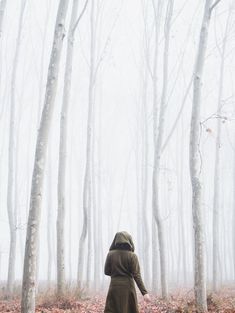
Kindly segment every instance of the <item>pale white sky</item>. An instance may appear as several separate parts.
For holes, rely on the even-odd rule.
[[[104,220],[104,254],[117,230],[129,230],[137,240],[137,191],[136,161],[136,155],[141,158],[141,115],[143,76],[143,46],[144,24],[141,0],[110,1],[105,0],[95,2],[102,5],[102,10],[97,22],[97,61],[102,54],[103,58],[96,82],[95,105],[96,118],[95,135],[96,149],[100,146],[100,173],[98,169],[98,155],[96,150],[95,159],[96,177],[100,177],[102,212]],[[16,136],[19,147],[17,155],[18,172],[17,177],[18,209],[21,213],[22,226],[19,232],[23,244],[24,239],[38,116],[39,101],[43,102],[48,64],[58,0],[28,0],[26,5],[17,77],[16,100]],[[89,56],[89,18],[90,6],[84,16],[76,34],[71,97],[69,114],[67,184],[67,197],[66,202],[72,213],[72,261],[74,278],[77,270],[77,254],[82,218],[82,193],[85,159]],[[162,215],[165,219],[169,254],[178,252],[178,228],[179,214],[176,203],[181,192],[183,196],[183,217],[187,233],[189,271],[192,273],[191,221],[191,193],[189,175],[188,156],[189,132],[192,97],[192,91],[188,98],[178,126],[162,157],[161,198],[161,207]],[[169,76],[168,103],[165,132],[168,135],[182,102],[183,97],[193,71],[204,1],[184,0],[175,0],[169,57]],[[6,279],[9,241],[6,200],[7,172],[7,155],[11,75],[20,5],[20,0],[9,1],[7,5],[0,51],[0,71],[1,75],[0,98],[0,161],[0,246],[2,257],[0,279]],[[231,249],[231,234],[232,194],[233,188],[232,173],[234,160],[232,144],[235,148],[234,131],[234,85],[235,61],[234,57],[235,39],[234,11],[233,10],[229,31],[225,64],[223,100],[223,113],[230,119],[222,124],[221,169],[221,233],[225,246],[222,256],[228,256]],[[222,0],[212,17],[204,76],[201,118],[202,122],[217,111],[217,104],[220,58],[216,44],[220,47],[231,0]],[[207,225],[208,263],[211,251],[211,221],[213,190],[214,155],[216,132],[216,119],[210,119],[202,130],[202,145],[204,198],[203,202]],[[52,213],[55,219],[57,203],[56,197],[59,130],[59,115],[61,106],[66,45],[65,41],[60,71],[60,77],[51,132],[48,163],[51,169]],[[152,81],[148,75],[148,113],[149,157],[148,169],[149,181],[148,206],[146,210],[150,223],[151,215],[152,131]],[[47,259],[46,236],[46,225],[48,190],[47,171],[41,225],[40,278],[45,279]],[[150,65],[154,54],[153,14],[150,0],[147,15],[147,27],[150,40]],[[162,67],[164,39],[161,28],[161,38],[158,74],[159,93],[162,85]],[[17,246],[17,278],[21,278],[22,258],[20,244]],[[179,182],[179,165],[182,157],[184,166],[182,186]],[[66,239],[68,243],[69,233],[69,214],[66,214]],[[228,257],[226,267],[230,270],[232,259]],[[121,208],[120,228],[118,229],[118,217]],[[108,36],[109,40],[103,55],[102,52]],[[43,69],[43,78],[40,91],[40,78]],[[45,37],[44,51],[42,47],[44,33]],[[207,132],[205,128],[210,128],[213,132]],[[163,29],[165,23],[162,19],[161,24]],[[52,226],[55,235],[55,222]],[[177,268],[177,261],[172,267]],[[68,261],[68,248],[66,254]]]

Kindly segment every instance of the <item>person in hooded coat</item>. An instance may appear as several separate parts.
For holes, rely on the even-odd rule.
[[[142,280],[141,276],[139,263],[137,255],[134,252],[134,246],[131,235],[124,231],[116,233],[116,234],[110,248],[106,259],[104,271],[105,275],[111,276],[111,280],[106,300],[104,313],[139,313],[137,301],[137,297],[134,282],[135,281],[145,300],[150,302],[150,298]]]

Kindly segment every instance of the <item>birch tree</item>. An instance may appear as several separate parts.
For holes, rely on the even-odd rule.
[[[94,16],[95,10],[95,5],[94,0],[91,0],[90,23],[90,59],[89,80],[88,103],[88,118],[87,127],[89,127],[89,131],[87,133],[87,167],[90,168],[85,170],[88,171],[87,180],[89,181],[86,183],[84,181],[84,186],[86,185],[87,189],[86,191],[88,199],[87,205],[88,227],[88,238],[87,261],[87,266],[86,271],[87,281],[86,285],[89,289],[91,278],[91,269],[92,247],[92,213],[91,209],[92,201],[93,199],[93,208],[96,207],[95,198],[95,194],[94,183],[92,187],[92,183],[92,166],[92,157],[94,153],[94,146],[92,141],[94,134],[94,97],[95,75],[95,26],[94,22],[95,14]]]
[[[94,98],[95,76],[95,35],[94,12],[95,14],[94,0],[91,0],[90,23],[90,52],[89,75],[88,100],[87,132],[86,151],[86,160],[84,180],[83,189],[83,223],[82,232],[80,236],[79,244],[79,248],[77,280],[78,287],[81,287],[82,280],[82,276],[84,269],[84,256],[85,240],[88,236],[87,245],[88,243],[87,256],[87,266],[86,271],[87,281],[86,286],[89,288],[91,277],[91,265],[92,243],[92,235],[91,228],[92,220],[91,211],[92,199],[94,203],[94,184],[92,189],[92,154],[94,151],[92,142],[94,125]],[[93,199],[91,198],[93,190]]]
[[[203,72],[205,61],[205,56],[207,45],[211,13],[214,7],[219,1],[206,0],[204,9],[204,13],[200,32],[200,36],[198,48],[195,65],[195,69],[193,83],[193,97],[190,134],[190,153],[189,157],[191,182],[192,188],[192,212],[193,218],[194,240],[194,288],[196,305],[199,312],[203,312],[207,311],[206,290],[205,246],[204,241],[204,229],[202,211],[202,200],[201,168],[200,145],[200,112],[201,102],[202,84]]]
[[[147,6],[148,2],[142,1],[143,11],[144,26],[144,30],[143,43],[144,47],[143,74],[141,74],[142,84],[142,102],[141,113],[142,119],[141,136],[142,134],[141,141],[142,145],[141,152],[141,160],[142,164],[141,169],[141,191],[142,195],[141,200],[141,218],[143,230],[142,229],[143,238],[142,242],[143,244],[142,249],[145,250],[143,254],[144,273],[144,277],[147,285],[150,284],[150,268],[149,264],[150,256],[150,249],[149,245],[150,237],[149,229],[148,220],[146,212],[147,208],[148,190],[148,165],[147,167],[149,157],[148,140],[148,104],[147,98],[149,78],[148,66],[149,58],[149,39],[147,35]]]
[[[166,251],[165,236],[163,222],[160,215],[160,205],[159,201],[160,187],[159,181],[160,177],[160,170],[161,152],[163,141],[164,130],[165,124],[166,104],[166,100],[168,84],[168,57],[170,37],[170,31],[171,21],[173,10],[174,0],[169,0],[167,7],[166,18],[164,31],[165,37],[164,53],[163,68],[163,85],[162,89],[160,109],[158,121],[158,125],[157,130],[155,128],[154,134],[154,159],[153,182],[153,197],[152,201],[153,207],[153,216],[157,226],[160,259],[161,279],[162,297],[166,299],[168,295],[167,278]],[[154,120],[158,117],[154,116]],[[156,120],[155,123],[154,121],[156,128]]]
[[[67,123],[68,119],[67,118],[70,96],[71,85],[72,69],[74,49],[74,35],[77,25],[85,11],[88,1],[86,1],[82,12],[78,19],[78,6],[79,2],[78,0],[74,0],[73,3],[70,23],[68,35],[67,46],[67,52],[65,70],[64,81],[63,100],[61,112],[60,125],[60,136],[59,159],[58,182],[58,203],[57,226],[57,292],[59,296],[63,295],[64,291],[65,281],[65,255],[64,234],[65,212],[65,197],[66,165],[67,143]]]
[[[162,4],[161,0],[158,1],[158,5],[156,5],[155,0],[152,1],[153,4],[154,14],[155,33],[154,44],[155,44],[154,53],[153,68],[152,75],[152,79],[153,87],[152,85],[153,93],[153,132],[154,148],[156,148],[157,128],[158,111],[157,96],[158,91],[157,90],[157,71],[158,65],[159,43],[160,22],[161,18]],[[157,262],[158,256],[157,247],[156,228],[156,224],[153,218],[152,225],[152,290],[156,292],[157,286]],[[156,199],[154,195],[156,190],[155,159],[154,161],[154,166],[152,178],[152,213],[154,217],[156,204]],[[155,156],[155,150],[154,153]]]
[[[19,61],[20,46],[22,30],[23,19],[26,2],[26,0],[22,0],[21,5],[18,27],[18,31],[17,36],[15,52],[13,63],[13,66],[11,82],[11,98],[10,115],[9,134],[8,157],[8,174],[7,197],[7,204],[8,216],[10,231],[10,246],[8,267],[7,290],[8,295],[12,295],[15,276],[16,245],[17,235],[16,228],[17,230],[16,219],[14,197],[14,189],[18,187],[14,183],[15,172],[14,165],[15,164],[14,157],[16,145],[15,140],[16,135],[15,130],[15,121],[16,99],[15,100],[16,92],[16,78]],[[2,4],[4,9],[4,3]]]
[[[55,26],[53,43],[48,71],[47,81],[44,105],[37,140],[31,189],[30,208],[29,212],[27,230],[25,250],[22,290],[21,311],[23,313],[31,313],[35,312],[35,295],[36,275],[37,253],[40,220],[42,199],[43,184],[45,168],[45,161],[47,149],[49,133],[53,112],[57,87],[58,75],[62,49],[64,36],[65,36],[65,21],[69,0],[60,0],[58,8],[56,22]]]
[[[82,278],[84,263],[84,255],[85,241],[87,236],[88,226],[88,218],[90,218],[91,193],[91,155],[92,133],[92,127],[93,105],[93,95],[92,91],[93,89],[94,67],[94,62],[92,50],[93,48],[93,33],[94,31],[92,17],[90,17],[91,32],[90,47],[90,61],[89,84],[89,93],[88,95],[89,99],[88,106],[87,129],[86,154],[86,160],[84,180],[83,191],[83,223],[82,230],[79,242],[78,260],[77,283],[78,287],[81,287],[82,282]],[[94,8],[94,4],[93,0],[91,2],[91,16],[93,16]],[[89,259],[89,255],[90,251],[88,247],[88,261]]]
[[[219,225],[220,191],[220,175],[221,159],[220,155],[221,141],[221,113],[223,92],[224,72],[224,67],[226,47],[228,31],[229,21],[231,13],[227,19],[226,27],[223,39],[222,50],[218,48],[220,55],[220,73],[217,106],[217,132],[216,139],[215,156],[214,179],[214,186],[213,209],[213,290],[216,291],[218,290],[218,270],[219,248]]]

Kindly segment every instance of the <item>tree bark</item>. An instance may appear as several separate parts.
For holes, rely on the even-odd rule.
[[[149,231],[148,214],[147,210],[148,204],[147,202],[148,198],[148,163],[149,159],[148,138],[148,132],[147,109],[147,91],[148,87],[147,68],[147,64],[145,64],[144,75],[143,87],[142,120],[142,168],[141,166],[142,174],[141,188],[142,192],[141,215],[143,231],[142,230],[143,236],[143,250],[144,248],[143,257],[143,264],[145,264],[144,269],[144,276],[147,286],[150,284],[150,265],[149,267],[150,253],[149,247],[150,237]]]
[[[158,91],[157,90],[157,70],[158,64],[159,44],[159,40],[160,24],[162,5],[161,0],[158,1],[158,5],[156,8],[155,0],[153,0],[154,17],[155,27],[155,44],[154,55],[153,72],[152,76],[153,88],[153,131],[154,149],[156,148],[157,128],[158,113],[157,96]],[[157,267],[158,253],[157,248],[156,229],[155,221],[153,221],[152,226],[152,291],[156,293],[157,285],[157,279],[158,281],[157,272]],[[152,214],[154,217],[155,206],[156,208],[156,202],[155,193],[156,189],[155,160],[154,161],[154,166],[152,178]]]
[[[89,287],[90,281],[90,277],[91,251],[91,244],[92,236],[90,227],[91,227],[91,193],[92,189],[91,182],[92,141],[93,121],[94,92],[94,73],[94,37],[94,0],[91,0],[90,27],[91,25],[90,51],[90,65],[89,80],[88,103],[87,133],[86,154],[86,161],[84,181],[83,194],[83,227],[79,243],[79,251],[78,274],[77,279],[78,287],[81,287],[82,278],[84,261],[84,247],[85,241],[88,232],[88,248],[87,269],[86,273],[88,281],[87,282],[87,287]]]
[[[45,167],[46,152],[47,150],[49,133],[53,112],[57,87],[58,75],[64,36],[65,36],[65,21],[69,0],[60,0],[57,15],[55,27],[53,44],[51,54],[47,80],[45,99],[37,140],[32,181],[30,206],[27,229],[25,252],[23,280],[22,290],[21,311],[23,313],[33,313],[35,310],[35,291],[36,275],[37,253],[40,220],[42,199],[43,186]]]
[[[163,83],[159,116],[157,133],[157,135],[155,131],[154,142],[154,159],[153,182],[153,216],[157,225],[158,236],[159,244],[160,266],[161,274],[161,280],[162,296],[165,300],[168,296],[167,275],[166,252],[165,234],[164,231],[164,226],[162,220],[160,216],[160,205],[159,201],[160,187],[159,181],[160,177],[160,167],[161,153],[163,141],[164,130],[165,124],[166,104],[166,100],[168,84],[168,58],[170,35],[170,27],[173,10],[174,0],[169,0],[167,7],[166,20],[164,32],[165,34],[164,59],[163,64]]]
[[[64,80],[63,100],[61,112],[60,125],[60,134],[59,157],[58,180],[58,201],[57,224],[57,292],[58,296],[62,296],[64,292],[65,282],[65,246],[64,242],[65,240],[64,236],[65,214],[65,200],[66,167],[67,141],[67,117],[70,97],[72,70],[74,47],[74,27],[76,23],[78,16],[78,0],[74,0],[73,3],[70,23],[67,44],[67,50]]]
[[[203,312],[207,311],[206,290],[206,271],[204,233],[204,229],[202,211],[202,201],[201,168],[200,145],[200,115],[202,82],[202,78],[205,60],[205,55],[207,46],[209,25],[211,12],[210,10],[212,2],[211,0],[206,0],[203,19],[201,27],[199,44],[196,58],[194,79],[193,80],[193,97],[191,121],[190,140],[190,153],[189,157],[191,182],[192,186],[192,212],[193,218],[194,240],[194,290],[197,309],[199,312]]]

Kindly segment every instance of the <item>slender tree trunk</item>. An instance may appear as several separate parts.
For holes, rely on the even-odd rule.
[[[48,29],[49,17],[50,10],[48,6],[47,8],[47,12],[45,20],[45,24],[42,39],[42,49],[40,61],[40,68],[39,87],[39,101],[37,119],[38,126],[39,128],[40,123],[42,107],[43,103],[43,92],[44,74],[44,63],[46,44],[46,37]]]
[[[37,123],[39,129],[40,124],[41,114],[43,103],[43,95],[44,85],[43,87],[44,79],[44,57],[46,46],[46,36],[48,28],[49,19],[49,15],[50,11],[48,7],[47,8],[47,12],[46,16],[44,29],[43,33],[42,44],[42,49],[40,61],[40,73],[38,90],[39,92],[39,101],[38,106]],[[37,255],[38,254],[36,269],[37,269],[36,288],[36,295],[38,292],[39,282],[39,278],[40,258],[40,237],[39,239]]]
[[[90,65],[89,88],[89,92],[88,96],[89,100],[89,107],[92,107],[91,120],[90,126],[92,130],[91,131],[91,143],[90,156],[86,158],[88,158],[90,165],[90,170],[91,172],[90,177],[91,183],[89,184],[88,197],[88,204],[89,202],[88,209],[88,239],[87,262],[87,285],[88,290],[90,288],[91,280],[91,273],[92,251],[92,214],[95,215],[97,207],[96,206],[96,196],[94,172],[94,168],[92,165],[92,159],[94,155],[95,151],[94,140],[95,118],[94,109],[94,102],[95,72],[95,35],[94,37],[95,31],[95,19],[94,21],[95,15],[95,5],[94,0],[91,0],[90,24],[90,30],[91,34],[90,41]],[[93,208],[93,213],[92,211]],[[93,226],[94,228],[94,223]]]
[[[193,98],[191,122],[190,141],[190,170],[192,189],[192,210],[193,218],[194,240],[194,289],[197,309],[199,312],[203,312],[207,311],[206,290],[206,272],[204,230],[201,200],[202,198],[201,171],[200,142],[200,116],[202,81],[203,72],[205,60],[205,55],[207,46],[209,26],[210,22],[212,0],[206,0],[205,4],[204,13],[200,34],[198,50],[196,58],[194,79],[193,84]]]
[[[186,249],[187,244],[185,231],[184,210],[183,211],[184,204],[184,200],[183,191],[181,186],[184,186],[184,164],[183,149],[184,146],[182,142],[181,151],[180,149],[181,154],[180,161],[180,175],[179,184],[180,188],[179,193],[180,201],[179,205],[181,218],[180,225],[179,224],[181,237],[182,243],[181,241],[182,247],[182,262],[183,278],[183,282],[186,287],[187,281],[187,262],[186,253],[187,247]],[[181,129],[181,138],[183,141],[184,135],[184,128],[182,124]]]
[[[23,282],[22,290],[21,313],[33,313],[35,310],[35,291],[36,275],[37,253],[40,220],[42,199],[43,186],[45,167],[45,163],[48,141],[49,134],[55,101],[57,86],[59,67],[63,43],[63,39],[65,35],[65,21],[69,0],[60,0],[57,15],[54,34],[54,39],[52,48],[47,80],[45,99],[40,126],[38,133],[36,148],[33,174],[31,192],[30,206],[27,229],[25,252]]]
[[[89,76],[88,109],[87,132],[86,157],[86,164],[84,180],[83,195],[83,227],[82,232],[79,243],[79,251],[78,274],[77,280],[78,282],[78,287],[81,287],[81,280],[83,272],[84,258],[84,246],[86,237],[88,231],[88,248],[87,271],[88,280],[87,283],[87,287],[89,287],[91,260],[91,239],[92,241],[91,233],[91,229],[87,229],[91,226],[91,192],[92,188],[91,183],[91,172],[92,142],[93,120],[94,92],[94,55],[94,0],[91,0],[91,5],[90,24],[91,28],[90,51],[90,71]]]
[[[143,233],[144,235],[143,231],[142,210],[142,203],[141,184],[142,174],[140,165],[141,159],[139,155],[140,153],[139,149],[141,142],[141,138],[139,133],[140,123],[140,119],[139,115],[142,113],[138,112],[137,122],[136,131],[136,137],[135,158],[135,162],[136,170],[135,168],[136,180],[136,197],[137,217],[136,229],[138,246],[138,250],[137,252],[139,256],[140,264],[143,264]],[[140,106],[138,109],[140,110]]]
[[[97,290],[97,286],[99,270],[98,264],[99,262],[99,256],[98,235],[98,208],[96,199],[97,191],[96,193],[96,188],[97,184],[96,183],[96,172],[95,159],[96,145],[94,136],[92,136],[92,195],[93,221],[93,236],[94,250],[94,254],[96,258],[94,262],[94,286],[95,290]],[[96,123],[95,115],[95,111],[94,109],[93,124],[93,129],[95,129],[95,121]]]
[[[144,251],[143,255],[144,273],[145,280],[147,285],[151,284],[150,283],[150,266],[149,268],[150,252],[149,245],[150,239],[148,219],[148,213],[147,209],[148,205],[147,201],[148,199],[148,145],[148,132],[147,109],[147,89],[148,85],[147,72],[147,65],[145,65],[144,73],[143,92],[142,116],[142,126],[143,124],[142,131],[142,187],[142,200],[141,209],[143,229],[143,247]]]
[[[67,120],[68,109],[70,98],[72,68],[74,48],[74,29],[78,16],[78,0],[73,1],[72,11],[69,30],[67,44],[67,52],[65,70],[64,79],[64,83],[63,100],[61,113],[60,126],[60,137],[59,158],[58,181],[58,201],[57,224],[57,292],[58,296],[62,296],[64,292],[65,282],[65,246],[64,242],[65,240],[64,236],[65,214],[65,199],[66,185],[65,187],[66,179],[66,165],[67,143],[67,127],[68,129]]]
[[[162,90],[160,111],[159,118],[157,133],[154,138],[154,160],[153,183],[153,215],[157,226],[159,245],[160,263],[161,275],[161,279],[162,297],[166,299],[168,295],[167,276],[166,251],[166,247],[164,230],[164,226],[160,216],[160,205],[159,200],[160,186],[159,182],[160,176],[160,168],[161,152],[163,140],[164,129],[165,121],[166,105],[166,101],[168,82],[168,57],[170,34],[170,27],[173,10],[174,0],[169,0],[167,8],[167,12],[165,28],[165,45],[164,50],[163,73],[163,85]]]
[[[143,233],[143,239],[144,251],[143,255],[144,273],[144,279],[148,288],[151,284],[150,276],[151,278],[150,269],[150,247],[148,243],[150,242],[150,235],[148,221],[148,214],[147,210],[148,204],[148,163],[149,159],[148,140],[148,107],[147,103],[148,97],[147,98],[148,90],[148,73],[149,55],[150,51],[149,46],[149,42],[147,26],[147,22],[148,2],[142,1],[143,9],[144,30],[143,39],[144,50],[143,71],[143,75],[141,75],[141,79],[143,84],[142,89],[142,110],[141,114],[142,118],[141,135],[142,146],[141,165],[141,191],[142,195],[141,202],[141,214]]]
[[[102,203],[102,149],[102,115],[103,117],[102,110],[102,103],[103,105],[102,97],[103,93],[102,84],[102,80],[100,83],[100,104],[98,118],[98,136],[99,140],[98,149],[98,169],[97,194],[98,216],[98,221],[97,219],[98,226],[98,230],[97,228],[98,234],[97,238],[98,248],[98,257],[97,264],[98,272],[96,277],[97,281],[97,285],[100,290],[102,290],[102,286],[104,278],[103,271],[101,272],[104,262],[103,257],[103,223],[104,209]],[[101,278],[101,274],[102,272],[102,281]]]
[[[10,247],[8,268],[7,289],[7,293],[10,297],[13,292],[13,288],[15,277],[15,270],[16,248],[16,242],[17,238],[16,227],[15,213],[14,212],[16,208],[14,208],[14,188],[18,188],[15,186],[14,179],[15,172],[14,165],[15,141],[15,108],[16,102],[15,98],[16,90],[16,77],[19,61],[20,46],[22,30],[22,26],[26,0],[22,0],[21,5],[16,46],[15,54],[13,63],[13,67],[11,83],[11,103],[10,114],[9,137],[9,142],[8,151],[9,155],[8,172],[7,200],[8,217],[10,230]]]
[[[159,275],[158,264],[158,255],[159,257],[158,250],[158,240],[157,229],[156,224],[154,219],[152,219],[152,258],[152,293],[156,294],[158,290]]]
[[[161,16],[162,4],[161,0],[158,1],[158,6],[156,6],[155,0],[153,0],[154,17],[155,25],[155,40],[154,59],[152,79],[153,85],[153,132],[154,148],[156,148],[157,128],[158,113],[157,94],[157,71],[158,65],[159,43],[160,22]],[[157,267],[158,267],[157,263],[158,257],[157,259],[158,253],[157,249],[156,230],[156,226],[154,222],[152,224],[152,291],[156,293],[157,287],[157,279],[158,281],[157,272]],[[155,213],[156,201],[155,194],[156,190],[156,186],[155,163],[155,159],[154,161],[154,166],[152,180],[152,213],[153,217]]]
[[[219,89],[217,107],[217,131],[215,153],[215,157],[214,180],[214,187],[213,210],[213,291],[218,291],[218,268],[219,246],[219,219],[220,197],[220,169],[221,163],[220,159],[221,137],[221,124],[222,122],[220,117],[221,113],[222,101],[223,90],[224,72],[224,66],[226,47],[228,31],[229,19],[229,15],[228,17],[226,27],[223,40],[222,52],[221,53],[220,72]]]

